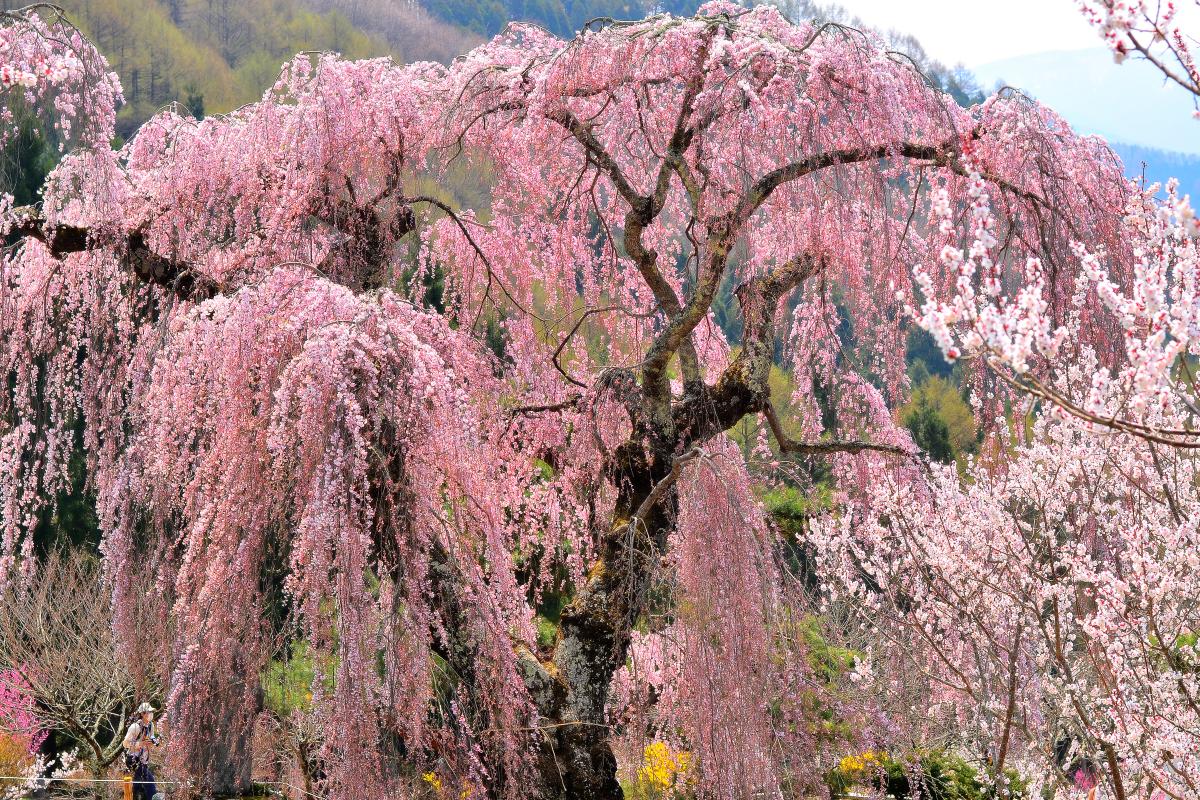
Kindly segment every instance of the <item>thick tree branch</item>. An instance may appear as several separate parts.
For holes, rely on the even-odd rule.
[[[689,145],[695,131],[686,125],[692,113],[695,97],[702,85],[702,77],[690,83],[682,102],[672,138],[657,178],[654,192],[649,197],[639,194],[616,161],[593,133],[591,126],[581,121],[567,108],[561,107],[548,113],[547,118],[561,125],[582,145],[590,160],[612,181],[618,192],[629,206],[624,222],[623,246],[626,252],[635,263],[660,308],[668,318],[679,316],[681,303],[675,291],[657,266],[658,252],[644,246],[642,238],[645,230],[659,214],[664,206],[669,187],[669,176],[675,164],[682,163],[683,153]],[[686,381],[699,381],[699,358],[690,342],[680,342],[671,352],[680,352]]]
[[[546,112],[546,117],[566,129],[584,148],[595,163],[610,179],[623,199],[632,207],[637,208],[648,204],[648,198],[640,195],[626,177],[620,166],[593,133],[593,126],[580,120],[572,111],[563,105]]]
[[[772,405],[768,402],[764,406],[762,412],[782,453],[790,455],[827,455],[838,453],[878,452],[907,457],[913,457],[912,453],[898,446],[851,440],[829,440],[817,442],[799,442],[787,436]]]
[[[693,461],[700,456],[700,451],[696,446],[673,460],[670,472],[656,483],[648,494],[640,504],[626,527],[636,534],[639,528],[652,511],[659,505],[676,482],[684,466]]]
[[[144,226],[122,236],[96,232],[84,227],[69,225],[49,226],[43,214],[33,206],[14,209],[15,222],[8,235],[17,240],[34,239],[45,245],[56,259],[98,247],[112,247],[124,253],[124,258],[134,274],[144,282],[156,285],[185,301],[201,302],[222,293],[227,288],[198,272],[193,264],[163,255],[149,246]],[[401,198],[401,207],[393,220],[384,221],[376,206],[389,195],[386,191],[363,206],[347,200],[336,201],[324,211],[331,226],[347,235],[350,259],[377,271],[387,258],[387,243],[415,229],[415,218],[409,201]],[[432,202],[424,197],[412,200]],[[369,281],[374,275],[363,275]]]
[[[189,266],[158,254],[147,245],[142,231],[138,230],[111,244],[125,251],[127,261],[134,274],[143,281],[157,285],[184,300],[199,302],[216,296],[222,288],[209,278],[194,273]],[[48,228],[44,217],[35,208],[16,209],[18,221],[9,234],[19,239],[34,239],[46,245],[52,255],[57,258],[85,251],[94,246],[101,246],[106,243],[86,228],[61,225]]]
[[[562,402],[549,404],[520,406],[512,409],[509,412],[510,417],[551,412],[557,412],[576,408],[582,398],[582,395],[573,395],[569,399]]]
[[[669,361],[705,317],[714,299],[727,265],[730,253],[746,222],[780,185],[835,165],[876,160],[890,156],[899,156],[911,159],[932,160],[943,165],[951,165],[954,151],[952,144],[924,145],[904,142],[870,148],[839,149],[815,155],[773,170],[755,181],[731,211],[707,222],[708,238],[699,278],[691,296],[678,314],[674,315],[649,350],[643,366],[643,384],[649,388],[663,384]],[[791,276],[786,270],[779,278],[785,285]]]
[[[808,252],[794,257],[777,269],[744,283],[736,292],[743,318],[743,334],[739,352],[713,385],[700,396],[691,398],[678,405],[674,412],[676,426],[687,443],[703,441],[731,427],[745,414],[758,412],[769,399],[768,380],[772,363],[776,314],[780,301],[786,294],[823,269],[826,263]]]
[[[780,186],[799,178],[836,165],[858,163],[896,157],[917,161],[929,161],[960,176],[968,175],[969,171],[961,159],[959,146],[953,140],[934,145],[904,142],[868,148],[853,148],[834,150],[819,154],[782,166],[760,177],[743,196],[731,215],[737,227],[745,223]],[[1031,204],[1057,214],[1056,210],[1044,197],[1018,186],[994,173],[981,168],[980,177],[998,188]],[[969,134],[972,139],[978,139],[981,132],[977,129]]]
[[[943,165],[949,165],[956,151],[955,146],[949,142],[936,145],[928,145],[906,142],[901,142],[874,147],[839,149],[816,154],[768,172],[752,184],[730,215],[736,230],[782,185],[818,171],[838,165],[865,162],[896,156],[912,160],[928,160]]]
[[[814,155],[773,170],[755,181],[731,212],[708,221],[708,241],[699,279],[687,303],[673,316],[650,348],[643,363],[643,383],[649,394],[661,394],[669,361],[709,312],[728,263],[729,254],[748,220],[779,187],[791,181],[840,164],[858,163],[893,157],[932,162],[959,175],[969,175],[968,167],[959,159],[957,145],[951,141],[935,145],[902,142],[876,147],[841,149]],[[1035,206],[1057,212],[1045,199],[992,173],[981,173],[985,180]],[[779,272],[777,288],[770,283],[759,284],[758,291],[786,291],[807,277],[801,274],[802,263],[790,263]],[[757,381],[744,378],[730,383],[723,375],[718,384],[729,383],[729,389],[744,400],[740,405],[747,413],[757,408],[746,402],[746,388],[753,394],[762,392]],[[746,339],[739,359],[744,361],[758,352],[748,353],[745,345],[755,342],[761,345],[765,331],[760,331]],[[974,131],[970,136],[977,137],[980,132]]]

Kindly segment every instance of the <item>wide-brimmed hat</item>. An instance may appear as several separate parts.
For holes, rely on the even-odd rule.
[[[146,702],[139,706],[136,713],[140,714],[149,713],[154,713],[155,709],[150,703]]]

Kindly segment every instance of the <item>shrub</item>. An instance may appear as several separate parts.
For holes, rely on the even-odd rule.
[[[0,670],[0,732],[19,742],[23,742],[27,753],[35,752],[47,735],[36,715],[35,704],[27,689],[28,684],[16,669]]]
[[[26,735],[0,730],[0,775],[9,776],[20,776],[26,774],[34,764],[35,758],[31,750],[31,739]],[[0,797],[7,797],[12,792],[18,791],[24,787],[24,781],[6,780],[0,780]]]
[[[882,790],[898,800],[992,800],[997,796],[991,787],[981,782],[977,769],[960,756],[941,750],[927,750],[911,753],[901,760],[885,752],[867,751],[861,754],[845,756],[826,779],[834,797],[848,793],[855,786]],[[1013,770],[1006,770],[1012,798],[1025,798],[1027,793],[1025,784]]]

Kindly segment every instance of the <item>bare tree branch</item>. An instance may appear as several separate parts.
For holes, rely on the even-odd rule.
[[[52,553],[28,575],[12,575],[0,590],[0,669],[13,669],[36,704],[42,723],[62,732],[82,746],[84,763],[99,774],[119,757],[124,723],[135,707],[138,690],[147,691],[149,675],[140,675],[141,666],[127,662],[126,655],[141,643],[121,643],[114,632],[111,596],[103,583],[97,560],[79,551],[65,551]],[[152,638],[157,635],[156,626],[148,620],[141,632]],[[137,618],[150,617],[139,608],[131,610]]]

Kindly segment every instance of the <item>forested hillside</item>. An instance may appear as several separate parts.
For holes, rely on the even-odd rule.
[[[406,63],[424,60],[431,60],[447,63],[457,56],[464,54],[484,40],[477,32],[438,19],[413,0],[303,0],[307,7],[320,13],[339,12],[356,27],[384,40],[397,60]]]
[[[121,78],[127,103],[120,113],[117,132],[125,137],[158,108],[175,100],[184,103],[196,114],[224,112],[257,98],[276,76],[281,62],[294,53],[305,50],[335,50],[354,58],[388,53],[387,43],[355,29],[341,13],[316,13],[296,0],[62,0],[61,6],[107,57]],[[27,5],[23,0],[0,0],[0,7],[11,8]]]
[[[656,3],[643,0],[465,0],[423,0],[425,7],[439,18],[477,33],[491,35],[497,32],[510,20],[532,21],[560,36],[572,34],[588,21],[596,18],[635,19],[644,16],[647,12],[664,11],[679,15],[692,15],[701,3],[696,0],[674,0]]]

